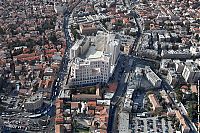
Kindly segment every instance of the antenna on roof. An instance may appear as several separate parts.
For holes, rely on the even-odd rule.
[[[104,51],[106,51],[107,50],[105,44],[107,45],[107,42],[106,38],[107,40],[105,33],[104,34],[104,41],[106,41],[103,45],[104,45]]]

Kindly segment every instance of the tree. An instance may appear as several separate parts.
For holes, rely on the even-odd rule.
[[[200,38],[198,33],[195,37],[196,40],[199,41],[200,41]]]
[[[145,94],[148,96],[150,94],[154,94],[154,92],[150,90],[151,91],[149,91]]]
[[[163,100],[160,94],[158,94],[157,97],[158,101],[160,102],[164,101]]]
[[[57,41],[57,38],[55,34],[51,34],[53,35],[50,35],[49,39],[53,44],[57,43],[58,39]]]
[[[123,21],[119,20],[114,24],[117,26],[123,26]]]
[[[179,89],[177,89],[175,90],[177,99],[180,103],[182,100],[183,94],[181,90]]]
[[[0,35],[6,34],[5,33],[5,32],[0,26]]]
[[[189,101],[187,104],[188,108],[187,112],[188,110],[188,115],[191,120],[192,120],[198,117],[197,114],[197,108],[198,106],[196,101]]]
[[[198,99],[197,94],[196,93],[192,93],[191,100],[193,101],[197,101]]]

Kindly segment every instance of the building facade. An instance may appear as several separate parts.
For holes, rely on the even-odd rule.
[[[193,83],[197,82],[197,81],[200,77],[200,69],[199,69],[197,64],[193,62],[187,62],[186,61],[185,66],[183,70],[182,75],[186,82]]]
[[[154,87],[160,87],[161,85],[162,80],[152,71],[150,67],[146,66],[145,69],[146,76],[147,78],[151,83]]]
[[[116,64],[120,51],[120,41],[116,39],[114,34],[109,34],[102,32],[98,33],[97,32],[97,36],[95,38],[85,39],[84,41],[80,41],[75,44],[70,50],[70,60],[71,58],[72,62],[70,65],[70,69],[71,69],[70,73],[69,84],[73,86],[73,85],[78,86],[90,85],[94,85],[98,83],[106,83],[109,79],[110,75],[111,76]]]
[[[42,93],[37,93],[39,94],[36,94],[32,96],[25,101],[24,106],[25,110],[30,111],[34,111],[39,108],[43,105],[43,97]]]

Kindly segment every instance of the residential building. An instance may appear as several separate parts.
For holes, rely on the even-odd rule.
[[[178,60],[177,60],[172,61],[175,63],[175,68],[177,73],[182,73],[184,68],[184,63],[182,61]]]
[[[86,35],[95,35],[97,32],[97,26],[96,28],[95,24],[89,23],[91,24],[80,24],[79,26],[81,34]]]
[[[70,103],[67,103],[60,99],[56,99],[56,108],[55,123],[55,133],[59,133],[72,132],[72,119],[70,110],[71,106],[70,108]],[[63,106],[66,105],[68,106]]]
[[[155,95],[156,94],[149,94],[148,97],[150,101],[151,102],[153,107],[152,106],[153,110],[154,111],[158,111],[162,110],[162,107],[158,101]]]
[[[122,48],[124,53],[128,55],[131,51],[132,49],[131,48],[133,47],[134,39],[132,36],[126,35],[118,34],[118,38],[120,39],[121,48]]]
[[[185,49],[181,50],[175,50],[177,51],[173,50],[167,50],[169,51],[165,50],[162,50],[161,55],[162,58],[167,59],[188,59],[192,57],[192,55],[189,50],[190,49]]]
[[[195,46],[191,46],[190,48],[190,52],[191,52],[193,56],[200,56],[200,47]]]
[[[167,79],[168,83],[173,86],[174,85],[178,82],[178,75],[176,73],[175,69],[171,68],[168,70]]]
[[[120,112],[119,114],[118,121],[119,125],[118,123],[118,129],[119,133],[129,133],[129,113],[124,112]]]
[[[197,82],[197,81],[200,77],[200,70],[198,65],[194,62],[185,62],[185,66],[183,70],[182,75],[186,82],[193,83]]]
[[[155,74],[149,66],[145,66],[145,71],[147,79],[149,80],[154,87],[160,87],[161,85],[162,80]]]
[[[172,102],[172,101],[169,96],[165,90],[161,90],[163,91],[160,91],[161,96],[165,101],[167,104],[171,104]]]
[[[190,128],[188,126],[183,116],[182,115],[179,110],[177,110],[175,111],[176,115],[176,116],[180,122],[182,133],[189,133],[190,132]]]
[[[80,93],[76,94],[72,94],[72,101],[82,101],[95,100],[102,99],[102,98],[99,87],[96,87],[96,89],[95,94],[88,94],[84,93],[82,94]]]

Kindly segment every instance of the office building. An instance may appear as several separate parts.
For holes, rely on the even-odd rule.
[[[70,58],[72,61],[70,65],[71,70],[70,74],[70,78],[69,80],[71,86],[75,85],[79,86],[86,85],[93,85],[99,83],[106,83],[111,75],[112,75],[114,69],[120,52],[120,42],[117,38],[116,40],[115,34],[110,34],[102,32],[97,32],[97,33],[96,37],[86,37],[81,40],[77,41],[74,46],[70,49]]]

